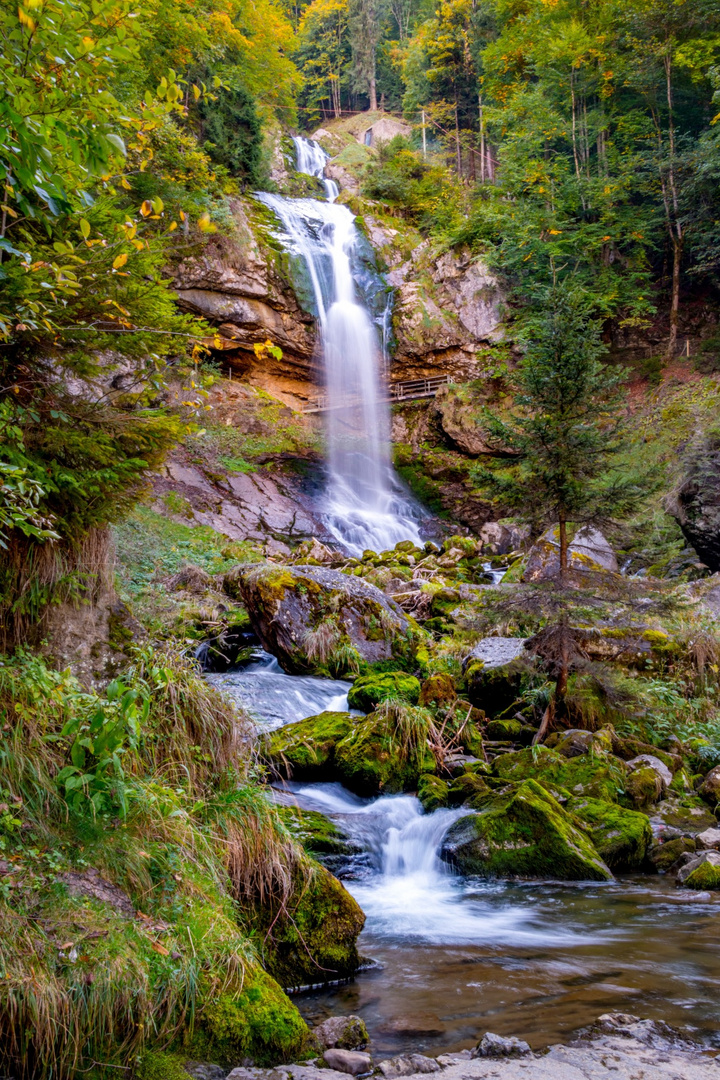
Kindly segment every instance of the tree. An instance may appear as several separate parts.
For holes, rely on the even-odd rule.
[[[349,26],[349,12],[347,0],[313,0],[302,16],[298,33],[298,47],[296,58],[303,71],[304,85],[301,100],[305,108],[316,109],[327,107],[337,118],[341,115],[342,92],[346,82],[346,73],[351,61]]]
[[[623,370],[604,365],[599,325],[587,316],[582,297],[567,286],[557,286],[540,296],[540,313],[529,320],[523,344],[525,353],[515,375],[514,409],[508,419],[486,413],[487,436],[499,455],[499,468],[479,467],[476,478],[487,494],[537,526],[559,525],[561,583],[566,581],[568,565],[568,525],[601,524],[632,511],[647,490],[639,473],[620,467],[619,456],[627,446],[627,429],[624,415]]]
[[[242,180],[244,184],[255,185],[261,182],[262,162],[262,129],[253,98],[243,86],[230,87],[221,86],[198,102],[196,109],[200,125],[200,139],[211,159],[227,168],[230,175]]]
[[[368,93],[370,111],[377,111],[377,51],[386,12],[384,0],[350,0],[350,28],[354,75],[356,87]]]

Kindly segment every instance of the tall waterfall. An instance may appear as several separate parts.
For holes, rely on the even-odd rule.
[[[357,265],[358,235],[350,209],[334,202],[338,192],[336,184],[322,175],[328,158],[317,142],[296,137],[297,170],[322,179],[329,201],[288,198],[263,192],[257,197],[275,212],[284,229],[278,236],[290,252],[302,257],[310,277],[319,321],[324,361],[329,479],[325,495],[324,520],[329,532],[350,552],[359,556],[366,547],[382,551],[407,538],[420,543],[420,509],[404,491],[391,468],[388,405],[382,401],[380,377],[381,354],[376,327],[356,293],[353,268]]]

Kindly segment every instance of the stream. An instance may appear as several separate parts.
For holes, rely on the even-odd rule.
[[[278,800],[325,813],[362,847],[367,855],[350,861],[342,880],[368,917],[359,944],[361,954],[377,963],[350,983],[297,996],[297,1005],[313,1024],[333,1014],[356,1013],[365,1020],[376,1057],[411,1051],[441,1052],[468,1047],[487,1030],[522,1037],[537,1048],[566,1038],[607,1011],[624,1011],[692,1028],[709,1044],[720,1047],[720,903],[717,898],[678,890],[669,875],[627,875],[611,883],[511,882],[465,879],[452,872],[435,854],[446,830],[463,811],[441,810],[425,816],[415,796],[402,795],[363,800],[336,784],[287,784],[277,794]],[[206,677],[251,713],[261,729],[268,730],[329,708],[346,709],[348,682],[286,675],[272,657],[262,653],[254,663],[238,671]]]

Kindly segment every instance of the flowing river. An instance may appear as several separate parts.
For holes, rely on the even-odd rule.
[[[356,1013],[365,1019],[376,1056],[414,1050],[440,1051],[468,1047],[486,1030],[523,1037],[537,1048],[565,1038],[607,1011],[624,1011],[692,1028],[711,1045],[720,1046],[720,903],[716,897],[677,890],[671,877],[634,875],[607,884],[587,883],[481,881],[457,876],[436,857],[444,833],[461,811],[441,810],[426,816],[415,798],[408,795],[362,800],[335,784],[287,784],[277,798],[327,814],[362,847],[366,855],[350,859],[341,877],[368,917],[359,943],[362,954],[378,963],[347,984],[301,995],[296,999],[301,1011],[314,1023],[336,1013]],[[265,654],[244,670],[207,677],[251,712],[261,728],[269,729],[327,709],[346,709],[348,683],[287,675]]]

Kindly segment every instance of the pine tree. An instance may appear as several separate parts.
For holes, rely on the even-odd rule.
[[[568,525],[599,525],[631,513],[650,488],[650,477],[622,466],[618,458],[628,443],[623,369],[604,364],[599,324],[586,315],[581,295],[567,286],[554,286],[541,297],[540,313],[529,321],[523,343],[524,355],[514,376],[514,406],[508,419],[486,412],[484,423],[489,443],[500,457],[497,468],[480,467],[475,474],[480,487],[493,499],[538,527],[559,524],[561,582],[566,579],[568,563]]]

